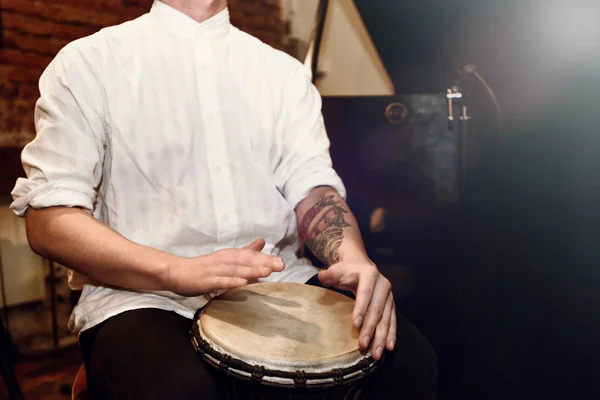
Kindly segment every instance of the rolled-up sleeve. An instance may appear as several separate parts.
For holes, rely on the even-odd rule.
[[[276,139],[277,147],[277,161],[275,172],[277,187],[291,206],[295,208],[314,188],[321,186],[331,186],[345,199],[346,190],[342,181],[334,169],[329,151],[330,143],[326,131],[322,114],[322,102],[320,94],[312,83],[305,68],[301,65],[287,79],[283,95],[279,134]]]
[[[18,179],[12,192],[13,200],[11,207],[18,216],[23,216],[28,207],[43,208],[56,206],[79,207],[91,211],[95,202],[97,189],[102,177],[102,164],[106,143],[106,134],[96,76],[91,72],[91,64],[72,52],[60,52],[40,77],[40,97],[36,104],[34,114],[36,133],[35,139],[24,147],[21,159],[27,177]]]

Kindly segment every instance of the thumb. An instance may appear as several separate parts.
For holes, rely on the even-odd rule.
[[[329,287],[336,285],[339,281],[340,277],[333,271],[330,269],[319,271],[318,278],[320,281],[324,286]]]
[[[257,239],[248,245],[244,246],[243,249],[247,250],[251,250],[261,252],[264,247],[266,243],[264,239],[260,238],[262,239]]]

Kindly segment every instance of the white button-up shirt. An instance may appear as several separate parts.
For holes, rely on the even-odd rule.
[[[71,43],[58,54],[39,80],[41,95],[35,110],[37,137],[24,149],[22,158],[27,177],[18,180],[13,192],[12,210],[23,216],[28,206],[38,208],[57,206],[81,207],[131,241],[184,257],[194,257],[231,247],[241,247],[262,236],[267,242],[264,252],[279,255],[286,261],[287,269],[264,280],[304,282],[318,272],[307,260],[296,258],[299,242],[294,208],[315,186],[330,185],[345,197],[345,188],[331,165],[328,140],[321,113],[321,100],[303,64],[230,25],[228,9],[200,24],[161,2],[155,2],[149,14]],[[156,308],[174,311],[189,318],[211,298],[207,295],[188,299],[168,292],[143,293],[106,287],[77,273],[71,273],[71,286],[84,292],[71,317],[70,328],[76,334],[119,313],[138,308]]]

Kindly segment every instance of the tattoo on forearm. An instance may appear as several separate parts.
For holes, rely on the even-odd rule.
[[[345,220],[345,216],[348,212],[344,207],[341,202],[335,199],[333,195],[323,197],[323,198],[307,211],[301,222],[299,229],[302,238],[314,254],[323,262],[330,265],[339,262],[340,257],[338,251],[344,238],[343,229],[350,226]]]

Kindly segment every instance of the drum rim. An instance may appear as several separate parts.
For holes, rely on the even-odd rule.
[[[369,376],[377,370],[379,365],[385,359],[385,353],[380,361],[375,360],[371,355],[362,358],[352,365],[341,368],[335,368],[326,372],[317,372],[301,370],[293,371],[280,371],[258,364],[254,365],[232,356],[216,350],[208,341],[203,338],[199,322],[202,315],[208,304],[196,311],[193,320],[193,324],[190,334],[195,350],[202,358],[215,368],[230,375],[246,380],[270,386],[282,387],[311,388],[327,388],[346,385]],[[282,379],[290,382],[283,384]]]

